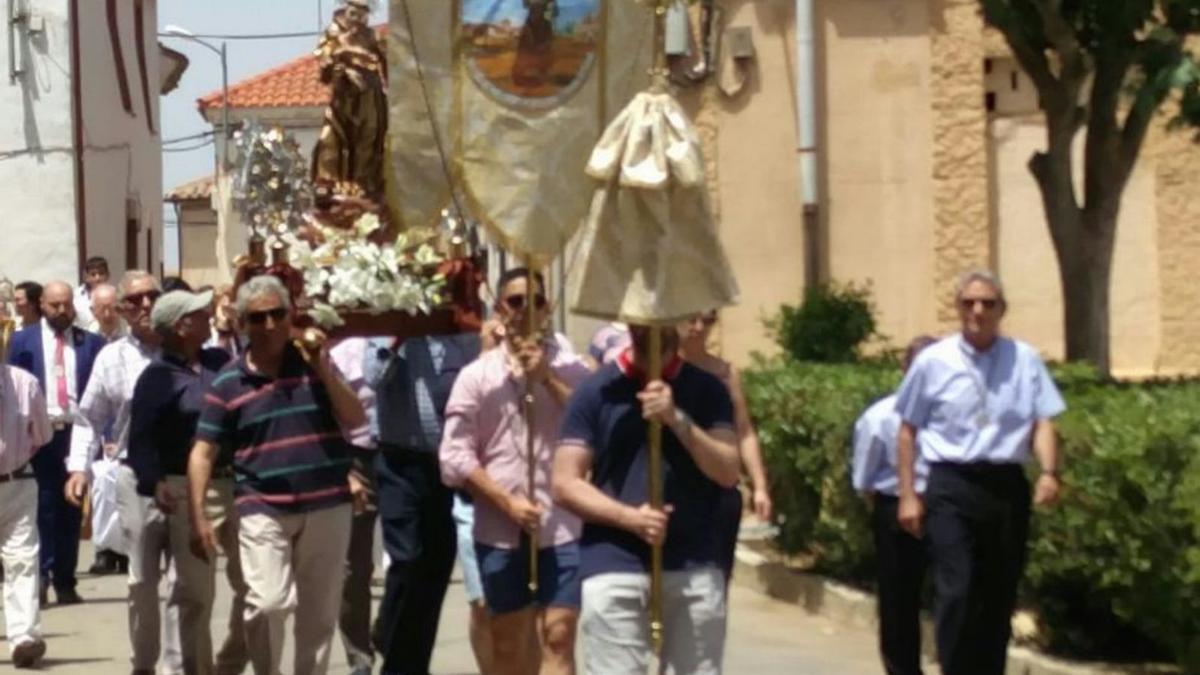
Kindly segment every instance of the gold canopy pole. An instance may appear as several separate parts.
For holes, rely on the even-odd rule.
[[[662,595],[663,549],[661,544],[655,544],[651,550],[650,624],[652,645],[656,656],[661,657],[663,644],[663,599]],[[653,419],[648,428],[649,458],[649,490],[651,506],[655,509],[663,509],[662,458],[662,422]],[[662,375],[662,326],[654,325],[650,331],[649,359],[647,379],[651,381],[660,379]]]
[[[663,647],[664,624],[663,619],[663,546],[657,543],[651,550],[650,625],[652,647],[656,656],[661,658]],[[651,506],[657,510],[663,509],[662,458],[662,423],[653,419],[648,428],[649,464],[649,493]],[[666,89],[668,81],[668,72],[665,39],[665,20],[668,0],[654,0],[654,39],[655,61],[651,73],[652,87]],[[649,360],[647,377],[648,381],[659,380],[662,375],[662,325],[655,324],[651,327]]]
[[[527,371],[525,379],[525,391],[523,403],[527,432],[526,436],[527,446],[527,492],[529,501],[533,504],[537,505],[536,486],[536,459],[534,421],[534,385]],[[536,292],[536,277],[532,256],[526,260],[526,298],[525,302],[526,340],[538,340],[538,328],[535,324]],[[529,535],[529,570],[528,587],[535,600],[538,589],[538,535],[536,527]]]

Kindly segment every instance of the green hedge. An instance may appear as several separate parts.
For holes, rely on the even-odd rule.
[[[1029,561],[1022,589],[1022,603],[1041,617],[1043,648],[1068,656],[1109,659],[1174,658],[1190,672],[1200,672],[1200,382],[1168,382],[1134,385],[1102,380],[1086,367],[1055,368],[1056,377],[1070,409],[1059,421],[1065,490],[1059,507],[1035,513]],[[894,389],[901,377],[895,364],[826,365],[779,359],[759,362],[745,376],[747,394],[762,442],[777,506],[783,518],[778,543],[786,552],[810,554],[819,572],[853,583],[870,586],[875,562],[865,503],[851,490],[848,473],[850,433],[855,419],[870,403]]]

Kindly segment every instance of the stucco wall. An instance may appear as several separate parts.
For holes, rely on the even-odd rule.
[[[931,0],[932,105],[933,115],[933,185],[935,268],[935,285],[938,323],[944,328],[954,327],[958,321],[952,292],[957,280],[965,270],[973,266],[992,266],[988,165],[986,135],[987,120],[983,68],[985,54],[984,24],[978,0]]]
[[[821,4],[824,47],[823,109],[827,174],[827,224],[829,277],[840,282],[872,282],[882,331],[901,344],[913,335],[930,330],[936,321],[934,298],[936,261],[934,239],[933,167],[934,123],[931,108],[933,71],[927,0],[830,0]]]
[[[1048,358],[1061,359],[1064,353],[1062,293],[1057,264],[1036,183],[1025,166],[1034,152],[1045,147],[1045,129],[1040,117],[995,120],[992,125],[993,161],[996,212],[998,269],[1005,284],[1011,308],[1005,324],[1009,332],[1036,345]],[[1153,158],[1145,158],[1135,170],[1125,194],[1118,228],[1111,293],[1112,366],[1117,374],[1138,377],[1153,375],[1160,356],[1160,335],[1159,272],[1157,266],[1145,262],[1159,259],[1159,224],[1155,206],[1156,180]],[[1076,145],[1076,164],[1082,176],[1082,134]]]
[[[1200,285],[1197,281],[1197,268],[1200,264],[1200,146],[1195,145],[1191,132],[1181,131],[1167,134],[1160,128],[1151,135],[1146,153],[1155,160],[1156,187],[1160,245],[1158,263],[1162,313],[1162,351],[1159,366],[1163,373],[1200,373]]]
[[[78,275],[76,236],[73,137],[71,113],[70,34],[67,0],[42,0],[36,3],[34,23],[44,22],[45,36],[19,40],[15,46],[19,62],[26,64],[26,74],[10,85],[6,66],[0,80],[0,189],[4,204],[3,245],[0,249],[0,273],[16,282],[25,279],[48,280],[59,278],[74,281]],[[7,61],[9,30],[0,30],[0,57]]]
[[[143,84],[138,63],[133,1],[117,3],[122,53],[132,104],[132,113],[125,112],[119,92],[116,65],[107,24],[105,3],[80,1],[81,20],[82,80],[84,122],[87,232],[85,253],[107,257],[114,277],[130,266],[158,273],[163,241],[161,202],[162,187],[161,124],[159,113],[159,52],[157,44],[157,16],[155,0],[144,0],[144,34],[150,110],[154,131],[147,125],[147,112],[142,93]],[[126,228],[127,200],[131,200],[140,222],[136,259],[126,260]]]
[[[805,277],[805,243],[796,132],[794,3],[777,1],[728,0],[720,3],[725,12],[725,27],[750,26],[757,54],[744,89],[731,99],[710,85],[707,98],[715,114],[710,147],[705,148],[716,172],[716,198],[721,236],[741,290],[741,303],[721,313],[720,352],[739,365],[747,362],[750,352],[774,350],[761,319],[775,312],[780,304],[799,300]]]

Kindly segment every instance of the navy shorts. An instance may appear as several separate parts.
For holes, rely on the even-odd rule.
[[[536,598],[532,595],[528,586],[529,566],[528,537],[522,537],[521,546],[516,549],[500,549],[476,542],[475,549],[483,584],[486,605],[493,614],[501,614],[521,610],[532,605],[544,608],[552,606],[579,609],[581,602],[581,579],[579,575],[579,547],[577,542],[539,549],[538,566],[538,588]]]

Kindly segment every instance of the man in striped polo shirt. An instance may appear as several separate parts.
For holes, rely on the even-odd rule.
[[[365,487],[350,472],[354,451],[342,433],[367,423],[360,400],[332,367],[327,351],[303,352],[291,343],[291,308],[288,292],[276,278],[262,275],[245,283],[237,293],[237,311],[250,345],[244,355],[221,370],[207,395],[189,464],[191,534],[193,551],[211,560],[217,540],[205,514],[204,499],[214,463],[223,448],[233,452],[241,561],[247,586],[245,626],[251,662],[257,675],[274,675],[280,672],[285,620],[294,612],[295,675],[324,674],[327,668],[340,605],[343,567],[351,529],[351,502],[366,499]]]

